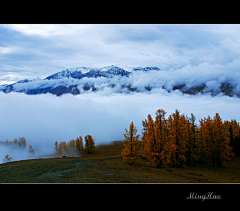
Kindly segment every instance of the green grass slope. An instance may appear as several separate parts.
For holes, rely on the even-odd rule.
[[[61,158],[39,159],[27,160],[5,163],[0,165],[0,183],[240,183],[240,157],[235,157],[229,162],[222,167],[214,167],[210,164],[198,165],[196,167],[174,168],[167,167],[165,168],[156,168],[147,166],[146,161],[142,158],[138,164],[131,165],[122,160],[121,153],[123,146],[123,141],[116,141],[109,145],[101,145],[96,147],[94,152],[90,154],[85,154],[78,158]]]

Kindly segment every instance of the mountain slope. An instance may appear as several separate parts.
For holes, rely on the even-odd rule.
[[[62,71],[47,77],[48,78],[44,78],[48,80],[54,79],[69,78],[71,78],[80,79],[86,77],[91,77],[95,78],[100,77],[105,77],[107,78],[117,76],[127,76],[133,72],[131,71],[141,71],[160,70],[159,68],[155,67],[143,67],[145,68],[137,67],[130,68],[128,67],[119,66],[111,65],[113,66],[109,66],[101,68],[81,67],[74,68],[68,69]]]
[[[131,165],[124,161],[121,156],[121,152],[124,147],[124,141],[114,141],[110,144],[96,146],[94,152],[90,154],[82,154],[81,157],[69,157],[65,159],[61,158],[50,158],[38,159],[24,160],[0,164],[1,173],[0,176],[0,183],[130,183],[197,183],[227,183],[240,183],[240,172],[239,157],[235,156],[232,158],[231,162],[226,163],[223,168],[219,168],[204,164],[200,164],[195,167],[176,168],[172,167],[164,168],[155,168],[147,165],[145,159],[140,159],[138,165]],[[179,194],[183,191],[179,190]]]
[[[150,91],[154,89],[163,89],[169,92],[177,90],[187,94],[209,93],[214,96],[222,93],[231,97],[235,95],[240,97],[240,84],[235,82],[224,80],[226,81],[220,81],[216,78],[210,78],[207,80],[203,78],[192,79],[194,78],[188,78],[188,75],[181,76],[177,75],[170,71],[160,71],[160,69],[156,67],[129,67],[121,65],[113,65],[100,68],[80,67],[67,69],[49,76],[44,79],[39,78],[31,80],[26,79],[17,82],[13,84],[0,86],[0,91],[6,93],[15,92],[19,92],[32,95],[50,93],[54,94],[58,96],[68,93],[75,95],[91,91],[95,91],[106,90],[110,88],[112,92],[143,92]]]

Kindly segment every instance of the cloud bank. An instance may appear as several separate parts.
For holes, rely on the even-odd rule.
[[[27,95],[20,93],[14,93],[5,94],[0,91],[0,141],[14,140],[14,138],[25,137],[28,145],[31,144],[35,150],[36,156],[40,156],[52,153],[54,148],[54,142],[68,141],[79,136],[92,135],[96,144],[107,143],[116,140],[123,140],[124,129],[129,127],[132,120],[136,126],[140,135],[142,128],[142,122],[150,113],[154,118],[156,110],[160,108],[165,109],[168,115],[172,113],[179,108],[180,112],[189,116],[193,112],[198,120],[209,115],[212,117],[216,112],[220,113],[223,120],[228,120],[235,119],[240,122],[239,103],[239,98],[223,96],[220,95],[213,97],[207,94],[203,95],[185,95],[178,91],[174,91],[170,93],[160,88],[157,92],[153,91],[145,93],[124,94],[111,92],[106,90],[95,93],[92,92],[75,96],[68,94],[57,97],[51,94],[37,95]],[[4,149],[0,146],[1,155],[0,160],[8,153],[15,160],[22,158]]]
[[[0,37],[0,84],[11,83],[27,78],[32,79],[38,77],[43,78],[67,68],[82,66],[99,67],[107,66],[113,64],[121,64],[129,66],[156,66],[163,70],[176,70],[183,71],[192,67],[197,70],[204,68],[205,72],[201,71],[201,73],[209,73],[214,69],[212,73],[214,75],[216,69],[221,69],[225,71],[229,71],[229,75],[233,72],[239,72],[240,52],[240,41],[239,37],[240,25],[202,25],[182,24],[178,25],[144,24],[122,24],[113,25],[109,24],[85,25],[78,24],[50,25],[12,24],[14,25],[0,25],[1,36]]]
[[[111,86],[110,92],[130,92],[127,88],[129,85],[134,88],[139,92],[147,92],[146,86],[147,87],[158,90],[163,88],[169,91],[173,90],[174,86],[185,85],[185,90],[199,86],[204,86],[203,92],[207,92],[214,91],[215,93],[219,93],[220,87],[227,84],[231,86],[231,95],[237,94],[240,95],[240,71],[233,67],[240,65],[240,61],[235,61],[234,64],[221,65],[217,64],[202,63],[198,66],[188,65],[178,69],[166,70],[153,70],[145,72],[146,71],[134,71],[127,77],[118,76],[105,78],[105,77],[92,78],[85,77],[81,79],[69,78],[65,77],[65,78],[46,80],[40,79],[39,77],[28,82],[24,81],[21,83],[17,83],[13,85],[13,91],[22,92],[26,92],[33,89],[55,88],[61,86],[67,87],[72,86],[77,86],[81,93],[88,93],[84,88],[86,84],[93,87],[98,90],[107,91]],[[6,89],[6,93],[12,90],[4,86],[0,86],[0,90]],[[126,71],[129,67],[125,67]],[[123,87],[126,87],[124,91]]]

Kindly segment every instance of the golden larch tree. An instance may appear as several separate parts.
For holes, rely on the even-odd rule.
[[[83,141],[82,136],[78,136],[80,137],[77,137],[75,141],[76,143],[76,150],[78,153],[82,153],[84,149],[83,145]]]
[[[165,117],[166,112],[162,109],[158,109],[156,113],[155,112],[156,116],[154,124],[155,125],[154,130],[155,128],[155,134],[154,134],[156,142],[154,147],[153,160],[154,166],[156,163],[156,166],[161,168],[163,166],[166,164],[167,150],[167,146],[166,144],[168,140],[167,133],[167,123]]]
[[[199,134],[197,144],[197,149],[198,161],[199,163],[203,163],[207,161],[208,160],[207,155],[207,146],[206,131],[207,131],[205,122],[206,120],[206,118],[199,120],[200,125],[199,130]]]
[[[129,128],[129,130],[128,131],[125,127],[125,133],[123,133],[125,142],[124,144],[124,148],[122,151],[123,160],[127,160],[131,161],[132,165],[135,162],[137,162],[139,158],[139,136],[141,135],[136,135],[137,131],[136,127],[134,125],[132,121]]]
[[[55,155],[59,155],[60,154],[59,150],[59,146],[57,141],[55,141],[54,145],[54,149]]]
[[[202,138],[202,142],[204,143],[204,147],[203,150],[205,158],[204,161],[211,162],[215,165],[215,159],[216,161],[215,155],[214,142],[213,125],[213,121],[209,115],[208,118],[204,118],[204,120],[201,120],[201,127],[200,127]]]
[[[206,161],[211,162],[212,162],[213,166],[218,165],[216,166],[221,166],[225,161],[229,160],[232,155],[233,155],[232,151],[232,147],[230,145],[230,135],[229,128],[227,123],[223,123],[221,118],[219,114],[217,112],[213,119],[211,119],[208,115],[208,118],[200,121],[200,132],[203,143],[205,143],[205,153]]]
[[[229,143],[230,143],[230,136],[228,127],[225,126],[227,125],[223,123],[221,118],[219,114],[217,112],[213,119],[214,135],[213,140],[214,138],[214,141],[213,146],[214,144],[214,150],[216,161],[217,166],[222,166],[222,163],[225,163],[225,161],[229,160],[232,155],[233,155],[232,150],[232,148]]]
[[[231,145],[233,149],[233,153],[237,156],[240,156],[240,124],[235,120],[231,120],[231,122],[225,121],[226,127],[230,128],[229,129],[230,137],[230,147]]]
[[[85,149],[87,153],[92,153],[94,148],[95,148],[95,143],[91,135],[87,135],[84,137],[85,141]]]
[[[168,162],[170,165],[177,166],[184,166],[186,161],[186,154],[187,150],[186,143],[187,134],[186,127],[186,120],[184,115],[180,115],[179,111],[177,110],[171,115],[170,115],[168,119],[170,126],[169,131],[170,129],[170,140],[169,147]]]
[[[8,155],[4,156],[3,162],[8,162],[13,161],[13,158],[11,157],[7,154]]]
[[[29,153],[34,154],[35,154],[35,150],[33,149],[32,145],[29,145]]]
[[[165,117],[166,112],[162,109],[158,109],[156,113],[155,122],[152,118],[150,114],[148,116],[143,123],[143,134],[142,141],[144,145],[143,155],[147,160],[148,165],[150,165],[158,167],[162,167],[166,164],[167,152],[168,131],[167,125],[168,125],[166,120]]]
[[[196,118],[195,117],[193,113],[191,113],[191,117],[190,118],[186,118],[186,124],[187,138],[186,142],[187,152],[186,159],[187,157],[187,165],[189,166],[193,163],[194,167],[196,162],[196,161],[198,157],[197,152],[197,125],[195,123]]]
[[[154,157],[156,146],[155,130],[154,126],[155,128],[154,122],[150,114],[149,114],[147,118],[148,118],[147,120],[143,121],[144,132],[143,133],[143,139],[145,147],[144,146],[143,156],[147,159],[148,165],[154,165],[156,161],[155,156]]]
[[[58,151],[60,155],[64,153],[64,154],[68,154],[68,145],[65,141],[61,141],[58,146]]]

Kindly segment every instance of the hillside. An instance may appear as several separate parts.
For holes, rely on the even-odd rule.
[[[131,165],[122,160],[121,153],[123,146],[123,141],[116,141],[109,145],[99,145],[92,154],[86,154],[79,158],[69,158],[65,159],[61,158],[41,159],[25,160],[0,164],[0,183],[239,183],[240,181],[240,164],[239,166],[240,157],[235,157],[229,162],[222,167],[214,167],[210,164],[199,165],[195,167],[175,168],[156,168],[148,166],[147,167],[145,159],[141,159],[139,164]]]

